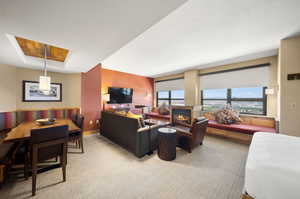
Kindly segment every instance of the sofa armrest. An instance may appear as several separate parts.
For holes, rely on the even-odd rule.
[[[144,132],[149,130],[151,128],[149,126],[145,126],[147,127],[140,128],[136,131],[139,133]]]
[[[188,132],[182,131],[176,131],[177,136],[183,136],[192,137],[192,134]]]
[[[150,128],[151,129],[156,129],[161,128],[165,125],[156,124],[155,125],[151,125]]]

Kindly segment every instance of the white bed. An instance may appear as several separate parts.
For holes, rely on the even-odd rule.
[[[252,197],[256,199],[300,199],[300,138],[286,135],[269,133],[257,132],[254,136],[251,143],[247,160],[245,172],[245,181],[244,192],[249,194]]]

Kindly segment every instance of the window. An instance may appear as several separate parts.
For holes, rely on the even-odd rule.
[[[202,93],[202,100],[203,110],[206,111],[214,111],[225,107],[227,103],[227,89],[210,89],[206,90],[203,90]]]
[[[266,103],[265,88],[263,87],[253,87],[251,88],[235,88],[231,89],[231,104],[234,109],[240,111],[240,113],[251,114],[262,115],[266,115]]]
[[[266,115],[266,102],[265,87],[253,87],[249,88],[243,88],[221,89],[210,89],[202,91],[202,103],[204,111],[215,111],[219,109],[224,108],[227,104],[231,104],[232,108],[239,111],[240,113],[247,114],[262,115]]]
[[[163,103],[165,102],[168,105],[184,105],[184,91],[182,90],[173,90],[171,91],[161,91],[157,92],[157,105],[159,106]]]

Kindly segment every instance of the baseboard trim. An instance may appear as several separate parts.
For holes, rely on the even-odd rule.
[[[84,131],[83,134],[85,136],[95,134],[99,132],[96,130],[86,130],[88,131]]]

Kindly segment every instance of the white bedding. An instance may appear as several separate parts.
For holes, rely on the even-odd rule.
[[[300,199],[300,138],[296,137],[279,134],[267,133],[259,132],[254,135],[249,151],[245,173],[245,190],[248,194],[256,199]]]

